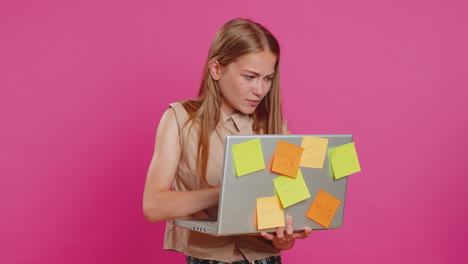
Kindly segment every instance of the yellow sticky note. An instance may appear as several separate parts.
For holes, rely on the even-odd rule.
[[[260,139],[256,139],[248,141],[238,144],[232,146],[233,157],[237,176],[241,176],[257,171],[265,169],[265,165],[263,155]]]
[[[283,175],[295,178],[297,175],[302,154],[303,148],[299,146],[279,140],[274,155],[272,167],[272,171]]]
[[[276,191],[279,197],[282,204],[283,208],[286,208],[292,205],[302,201],[310,197],[311,197],[308,189],[303,177],[300,168],[296,178],[294,178],[283,176],[278,177],[273,180]]]
[[[281,206],[279,198],[276,195],[271,197],[265,197],[257,198],[257,226],[259,230],[262,229],[274,228],[278,227],[285,226],[284,215],[284,211]]]
[[[322,190],[319,190],[317,195],[314,200],[306,215],[307,217],[321,225],[328,228],[335,214],[341,203],[341,201],[329,194]]]
[[[303,167],[313,168],[317,168],[321,169],[323,166],[325,158],[327,151],[329,139],[328,138],[308,137],[306,136],[302,138],[301,148],[302,146],[304,149],[301,159],[300,166]]]
[[[361,171],[359,162],[356,151],[354,142],[353,142],[340,146],[332,150],[330,154],[330,159],[335,179],[338,179],[360,171]]]

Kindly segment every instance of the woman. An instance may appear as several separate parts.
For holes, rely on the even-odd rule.
[[[294,239],[309,237],[312,229],[307,229],[301,233],[292,233],[292,218],[287,216],[286,227],[278,227],[275,234],[263,233],[259,236],[240,236],[216,237],[196,232],[173,225],[172,219],[180,217],[207,218],[216,216],[220,181],[222,173],[224,142],[226,135],[255,134],[280,134],[289,133],[281,115],[279,76],[279,65],[280,51],[278,43],[274,36],[261,25],[246,19],[235,19],[226,23],[216,35],[211,45],[198,98],[171,104],[168,110],[163,114],[158,127],[154,154],[148,171],[143,200],[143,208],[146,219],[150,222],[167,220],[164,248],[181,252],[187,255],[187,263],[212,263],[221,262],[246,263],[254,261],[261,263],[280,263],[280,250],[290,249],[294,244]]]

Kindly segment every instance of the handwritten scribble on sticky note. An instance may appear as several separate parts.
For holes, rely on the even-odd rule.
[[[340,146],[332,150],[330,155],[330,159],[335,179],[338,179],[352,174],[361,171],[361,170],[354,142],[352,142],[347,144]]]
[[[323,166],[325,158],[327,151],[329,139],[327,138],[322,138],[306,136],[302,138],[301,148],[302,146],[304,149],[301,159],[300,166],[303,167],[313,168],[317,168],[321,169]]]
[[[232,146],[232,149],[236,174],[238,177],[257,171],[265,169],[265,164],[260,139],[257,139],[252,140],[248,141],[238,144]]]
[[[314,200],[306,215],[307,217],[321,225],[328,228],[333,218],[341,203],[341,201],[329,194],[322,190],[319,190],[317,195]]]
[[[257,225],[258,229],[263,229],[279,227],[285,225],[284,218],[284,211],[280,203],[278,196],[273,196],[269,197],[265,197],[257,198]]]
[[[275,189],[279,197],[282,204],[283,208],[287,208],[288,207],[311,197],[308,189],[303,177],[300,169],[299,169],[297,177],[293,178],[284,176],[280,176],[274,179],[274,183]]]
[[[295,178],[298,172],[303,149],[302,147],[289,143],[279,140],[274,155],[272,167],[272,171],[283,175]]]

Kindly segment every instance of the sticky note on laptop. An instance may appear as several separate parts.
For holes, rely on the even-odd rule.
[[[335,179],[338,179],[360,171],[361,170],[354,142],[353,142],[337,147],[331,151],[330,155],[330,159]]]
[[[237,144],[232,146],[233,158],[237,177],[242,176],[247,174],[265,169],[265,165],[261,143],[260,139],[258,138]]]
[[[317,195],[314,200],[307,213],[306,216],[312,220],[325,227],[328,228],[335,214],[341,203],[341,201],[329,194],[322,190],[319,190]]]
[[[300,166],[303,167],[313,168],[317,168],[321,169],[323,166],[325,158],[327,151],[329,139],[327,138],[320,138],[316,137],[304,136],[302,139],[301,145],[304,149],[301,159]]]
[[[303,148],[299,146],[279,140],[274,154],[272,167],[272,171],[283,175],[295,178],[298,172],[302,154]]]
[[[282,226],[285,226],[284,215],[284,211],[280,203],[278,196],[272,196],[270,197],[265,197],[257,198],[256,211],[257,209],[257,225],[258,229],[263,229],[274,228]]]
[[[276,192],[280,199],[283,209],[288,207],[304,200],[311,197],[308,189],[303,177],[300,169],[299,168],[298,173],[296,178],[287,177],[285,176],[279,176],[273,180]]]

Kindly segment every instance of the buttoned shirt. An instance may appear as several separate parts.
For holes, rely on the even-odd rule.
[[[228,262],[243,260],[251,261],[268,257],[280,255],[280,251],[272,246],[270,242],[260,236],[245,235],[237,236],[214,236],[194,231],[174,225],[173,220],[167,220],[164,244],[165,249],[177,251],[196,258]],[[197,171],[197,156],[199,136],[198,124],[186,123],[189,115],[181,103],[173,103],[169,106],[174,111],[179,129],[179,141],[181,149],[181,154],[173,184],[173,191],[191,191],[203,189],[208,187],[202,181]],[[252,117],[239,112],[229,116],[221,112],[220,120],[210,137],[210,147],[207,168],[207,182],[213,186],[220,186],[223,166],[224,156],[225,139],[227,135],[249,135],[254,134]],[[212,219],[217,217],[218,206],[215,206],[189,216],[186,218],[207,219]],[[284,120],[283,133],[287,132]]]

